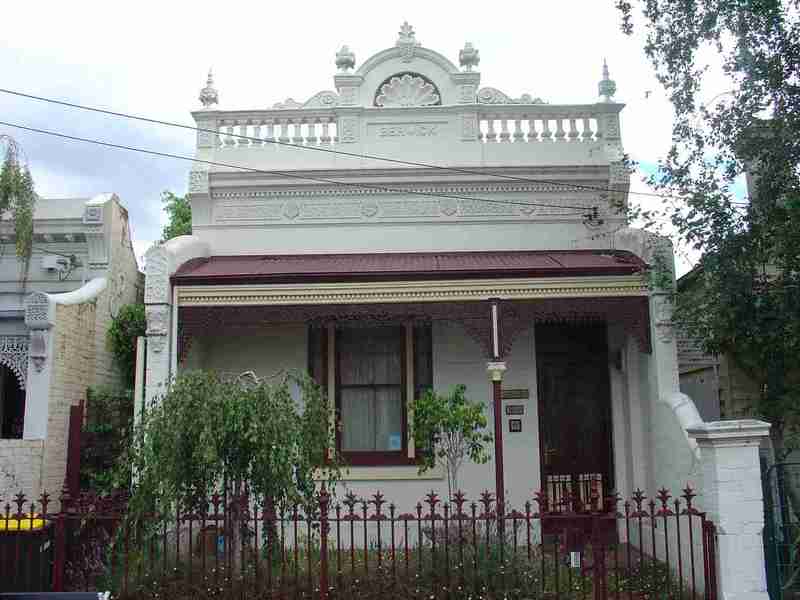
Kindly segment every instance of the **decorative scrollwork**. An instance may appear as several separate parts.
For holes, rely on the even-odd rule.
[[[0,363],[8,367],[15,375],[22,389],[26,388],[26,380],[28,359],[29,337],[24,335],[14,336],[0,336]]]

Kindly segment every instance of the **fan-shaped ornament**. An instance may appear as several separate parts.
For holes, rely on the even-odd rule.
[[[394,76],[380,86],[379,91],[375,99],[375,105],[382,107],[412,107],[436,105],[442,103],[436,86],[420,76],[406,73],[400,76]]]

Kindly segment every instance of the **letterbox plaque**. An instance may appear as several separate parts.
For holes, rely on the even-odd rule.
[[[509,419],[509,432],[522,432],[522,423],[521,419]]]

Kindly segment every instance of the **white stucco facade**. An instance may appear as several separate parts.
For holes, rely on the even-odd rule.
[[[603,475],[603,490],[627,498],[638,488],[652,495],[663,486],[677,493],[688,483],[700,489],[698,505],[703,505],[703,453],[687,429],[702,422],[690,398],[679,394],[676,348],[665,291],[650,289],[644,267],[656,252],[673,252],[663,239],[625,226],[629,176],[622,162],[621,104],[613,101],[615,86],[604,69],[599,102],[592,101],[594,83],[588,81],[583,104],[551,105],[525,94],[518,97],[481,85],[477,54],[465,47],[459,68],[440,53],[420,45],[411,29],[405,26],[395,44],[369,58],[355,70],[355,57],[345,48],[336,55],[335,91],[322,91],[303,103],[289,99],[266,109],[220,110],[211,78],[199,96],[204,108],[193,113],[198,128],[196,158],[189,180],[194,233],[149,250],[145,296],[148,318],[146,398],[154,403],[181,369],[202,368],[267,377],[283,369],[308,367],[310,326],[329,331],[327,384],[331,402],[338,392],[335,333],[349,321],[380,319],[407,327],[421,319],[431,324],[432,386],[440,392],[464,383],[469,397],[485,403],[489,423],[493,423],[493,385],[486,367],[509,395],[501,400],[506,503],[519,507],[548,486],[543,438],[541,350],[536,328],[545,323],[600,323],[604,329],[597,377],[608,385],[607,445],[609,472]],[[341,485],[365,497],[380,489],[401,510],[411,510],[430,489],[446,495],[447,485],[441,469],[419,475],[410,444],[406,464],[352,465]],[[488,465],[465,464],[459,478],[469,498],[495,486],[494,454]],[[520,261],[551,261],[541,268]]]

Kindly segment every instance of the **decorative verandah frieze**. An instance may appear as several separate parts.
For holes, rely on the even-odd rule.
[[[184,360],[193,339],[205,336],[236,334],[280,323],[303,323],[320,326],[335,322],[356,325],[392,322],[417,322],[446,321],[459,323],[481,347],[488,358],[492,356],[492,335],[491,302],[440,302],[302,305],[288,306],[273,305],[193,306],[180,306],[178,317],[178,348],[180,361]],[[633,297],[568,298],[549,298],[534,300],[500,300],[501,355],[508,355],[516,337],[537,322],[607,322],[620,323],[626,332],[634,338],[643,352],[651,352],[648,298],[643,296]]]
[[[26,335],[5,335],[0,337],[0,363],[6,366],[14,373],[17,378],[20,388],[25,389],[26,385],[29,349],[29,337]]]

